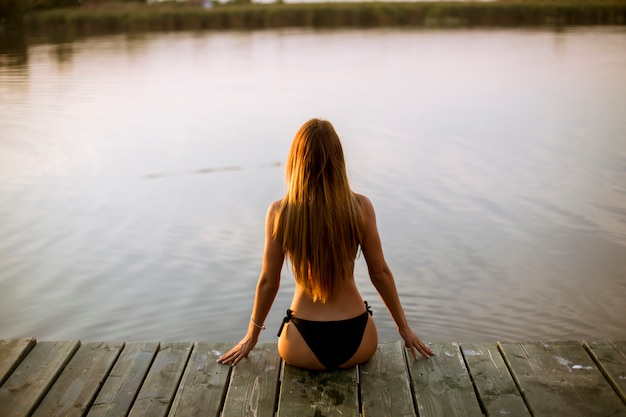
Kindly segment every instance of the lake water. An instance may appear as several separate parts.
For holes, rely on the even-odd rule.
[[[238,340],[246,329],[261,263],[265,208],[284,193],[283,164],[295,131],[310,117],[324,117],[334,124],[343,141],[353,188],[369,196],[375,205],[385,252],[412,327],[426,341],[626,339],[626,28],[579,28],[563,30],[286,30],[118,35],[61,43],[36,42],[0,55],[0,338],[33,336],[41,340]],[[381,341],[400,338],[360,259],[355,270],[359,287],[374,309]],[[293,281],[288,264],[262,340],[272,341],[291,298]]]

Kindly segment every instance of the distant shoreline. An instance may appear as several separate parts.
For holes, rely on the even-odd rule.
[[[36,35],[85,35],[109,33],[186,30],[241,30],[297,27],[324,28],[413,27],[437,28],[474,27],[558,27],[590,25],[626,25],[626,0],[601,0],[592,2],[584,0],[501,0],[489,2],[382,2],[231,4],[216,5],[210,8],[178,4],[111,4],[104,6],[81,7],[30,12],[24,16],[23,25],[25,32]]]

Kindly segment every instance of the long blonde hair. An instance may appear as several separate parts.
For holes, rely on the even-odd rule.
[[[365,224],[361,205],[357,195],[352,192],[349,185],[343,151],[340,140],[331,123],[325,120],[311,119],[302,126],[295,136],[286,163],[287,190],[275,217],[273,235],[282,245],[291,262],[296,281],[303,286],[313,301],[326,302],[338,284],[342,283],[353,273],[355,256],[364,234]]]

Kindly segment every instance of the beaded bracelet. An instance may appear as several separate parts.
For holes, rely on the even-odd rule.
[[[254,326],[260,329],[261,331],[266,329],[267,328],[263,325],[260,325],[256,323],[254,319],[252,317],[250,318]]]

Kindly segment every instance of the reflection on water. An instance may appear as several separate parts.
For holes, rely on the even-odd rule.
[[[0,67],[10,68],[11,67],[24,67],[27,63],[27,45],[24,33],[20,30],[4,30],[0,26]]]
[[[117,35],[70,42],[25,44],[23,38],[1,43],[0,65],[0,337],[34,336],[40,339],[177,340],[236,340],[247,324],[262,255],[264,214],[268,204],[283,194],[283,163],[295,130],[310,117],[326,117],[334,123],[343,140],[354,188],[373,199],[386,253],[408,315],[418,333],[426,340],[452,340],[624,338],[626,257],[626,57],[626,32],[619,27],[559,31],[435,31],[403,30],[331,31],[289,30],[248,32]],[[381,339],[398,339],[394,326],[368,279],[362,258],[355,269],[363,296],[374,306]],[[277,327],[290,300],[293,280],[285,266],[282,286],[267,324]],[[262,336],[272,341],[273,331]]]

